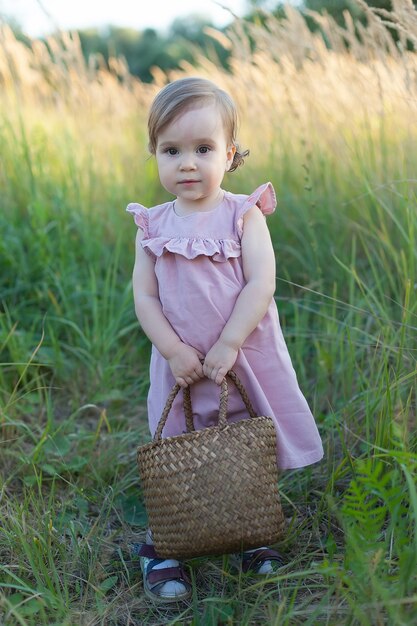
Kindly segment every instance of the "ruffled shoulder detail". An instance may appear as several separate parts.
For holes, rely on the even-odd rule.
[[[134,218],[135,223],[144,233],[145,238],[149,237],[149,213],[147,208],[140,204],[136,203],[129,203],[126,209],[126,211],[132,214]]]
[[[271,183],[268,182],[261,185],[252,192],[240,206],[237,216],[237,224],[239,235],[241,236],[243,232],[243,217],[246,212],[255,205],[258,206],[261,211],[264,215],[271,215],[275,210],[277,203],[275,191]]]
[[[224,262],[231,258],[239,257],[241,254],[241,247],[240,242],[230,239],[221,239],[190,237],[154,237],[156,238],[143,239],[141,243],[144,249],[156,257],[160,257],[166,252],[178,254],[190,260],[202,255],[210,257],[217,262]]]

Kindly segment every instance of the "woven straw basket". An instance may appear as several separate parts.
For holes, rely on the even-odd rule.
[[[184,390],[184,409],[187,427],[187,433],[162,439],[161,435],[174,399],[179,390],[179,385],[174,386],[168,398],[152,442],[139,448],[137,455],[145,502],[156,551],[162,557],[188,558],[205,555],[225,554],[275,543],[283,536],[284,520],[278,489],[278,472],[276,458],[276,433],[271,417],[257,416],[238,377],[232,370],[227,376],[236,384],[250,417],[235,423],[227,423],[228,386],[225,378],[221,387],[218,425],[197,431],[194,428],[189,387]]]

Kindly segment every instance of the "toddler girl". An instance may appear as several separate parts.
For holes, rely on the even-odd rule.
[[[275,257],[265,217],[276,209],[275,191],[270,183],[263,184],[249,195],[229,193],[221,187],[225,172],[232,172],[244,161],[236,140],[236,109],[230,96],[207,79],[185,78],[170,83],[157,95],[151,107],[148,123],[150,153],[155,154],[161,183],[174,199],[149,209],[135,203],[127,205],[138,227],[133,282],[136,314],[144,331],[152,343],[148,408],[150,431],[154,433],[168,395],[175,381],[183,387],[196,384],[192,391],[194,422],[197,430],[217,423],[219,399],[214,383],[219,385],[227,372],[233,367],[245,387],[258,415],[272,416],[276,427],[278,464],[281,469],[302,467],[318,461],[323,456],[322,444],[312,415],[299,387],[282,334],[275,302]],[[140,545],[137,552],[141,558],[145,592],[156,601],[167,602],[188,598],[192,592],[184,567],[178,561],[161,559],[155,554],[149,533],[147,544]],[[243,553],[241,566],[255,575],[273,572],[273,561],[279,561],[279,554],[265,548]],[[164,430],[164,436],[178,435],[186,430],[181,398],[177,395]],[[231,384],[228,410],[230,422],[246,417],[246,410],[238,393]]]

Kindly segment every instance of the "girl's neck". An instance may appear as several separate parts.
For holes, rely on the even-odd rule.
[[[173,207],[175,212],[178,216],[182,217],[196,213],[209,212],[217,208],[223,200],[226,192],[220,188],[217,194],[213,197],[196,200],[187,202],[177,197],[173,202]]]

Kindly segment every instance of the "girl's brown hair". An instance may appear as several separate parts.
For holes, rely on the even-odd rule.
[[[168,83],[156,96],[151,106],[148,119],[149,149],[151,153],[155,155],[159,133],[179,115],[192,108],[203,106],[208,103],[213,102],[218,106],[221,114],[226,135],[228,140],[236,149],[233,161],[229,171],[233,171],[244,162],[244,157],[248,156],[249,150],[241,152],[236,141],[237,123],[237,113],[235,104],[229,95],[209,80],[196,77],[188,77]]]

